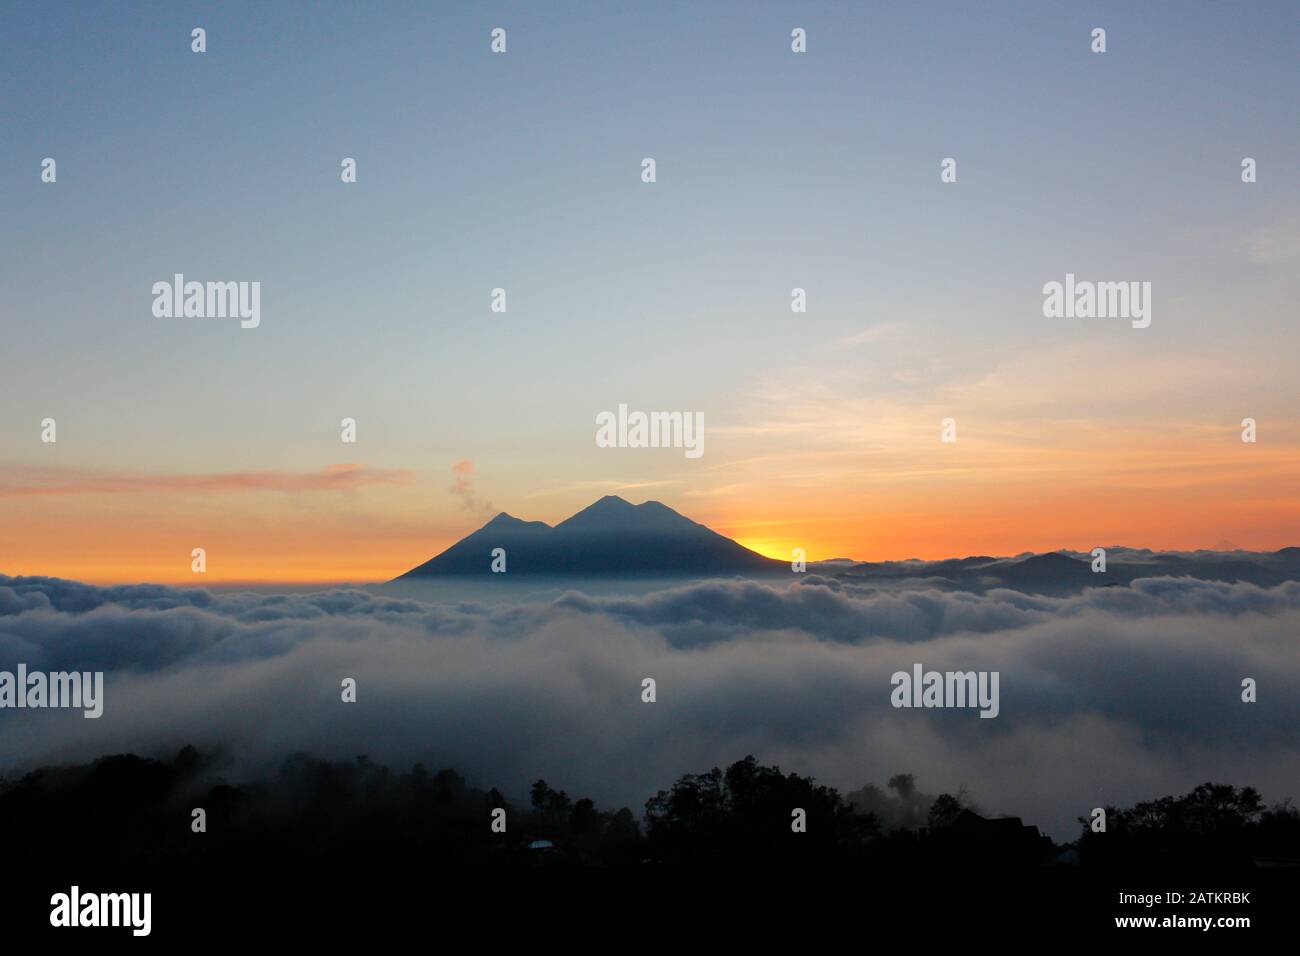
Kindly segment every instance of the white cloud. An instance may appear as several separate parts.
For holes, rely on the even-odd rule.
[[[152,586],[100,588],[49,579],[0,579],[0,665],[107,670],[105,716],[94,722],[60,711],[5,711],[3,773],[39,762],[86,759],[106,752],[171,750],[185,743],[226,747],[250,772],[303,749],[322,756],[456,767],[482,785],[522,786],[539,776],[605,805],[640,804],[680,774],[730,762],[749,753],[847,790],[901,772],[914,772],[929,793],[966,786],[987,809],[1021,815],[1061,838],[1074,835],[1074,819],[1094,806],[1181,792],[1207,779],[1258,786],[1269,800],[1295,794],[1300,755],[1294,732],[1300,713],[1300,582],[1268,589],[1167,577],[1055,599],[999,590],[983,595],[926,590],[861,593],[814,579],[781,587],[738,581],[703,582],[635,597],[568,593],[553,601],[520,604],[428,603],[354,589],[291,595],[227,594]],[[1001,716],[981,721],[973,712],[893,710],[889,705],[890,674],[918,662],[929,668],[1001,671]],[[342,704],[338,684],[345,675],[358,679],[358,704]],[[1243,675],[1261,682],[1258,705],[1238,700]],[[657,679],[658,703],[640,703],[640,680]]]

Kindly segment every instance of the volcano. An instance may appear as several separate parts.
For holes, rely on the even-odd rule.
[[[790,564],[763,556],[653,500],[634,505],[619,496],[606,496],[553,527],[542,522],[521,520],[503,512],[483,526],[433,558],[395,579],[399,580],[454,575],[490,575],[493,550],[505,549],[508,574],[586,577],[615,576],[693,577],[742,574],[789,572]]]

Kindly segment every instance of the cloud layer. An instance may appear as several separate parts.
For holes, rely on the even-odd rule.
[[[421,601],[375,589],[276,594],[139,586],[97,587],[57,579],[0,577],[0,669],[106,670],[105,716],[87,721],[77,712],[0,710],[1,774],[39,763],[124,751],[151,752],[190,743],[225,748],[235,777],[296,751],[455,767],[486,787],[521,788],[538,777],[606,804],[639,804],[681,773],[728,762],[749,753],[845,789],[910,771],[930,793],[965,786],[986,810],[1023,815],[1061,838],[1090,807],[1180,791],[1208,779],[1258,786],[1270,800],[1292,795],[1300,774],[1300,582],[1271,588],[1163,577],[1056,599],[996,590],[981,595],[933,590],[868,591],[813,575],[789,585],[710,580],[642,595],[592,595],[577,591],[530,603]],[[1001,716],[983,721],[973,711],[895,710],[889,705],[890,674],[919,662],[928,669],[1000,671]],[[1259,681],[1259,703],[1240,702],[1242,677]],[[339,700],[344,676],[358,680],[357,704]],[[658,702],[640,702],[643,677],[657,680]]]

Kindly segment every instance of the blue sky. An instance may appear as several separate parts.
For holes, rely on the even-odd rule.
[[[1231,425],[1250,409],[1294,432],[1296,387],[1279,366],[1295,350],[1299,18],[1294,4],[621,4],[169,4],[13,4],[0,10],[2,293],[5,341],[1,464],[43,462],[32,423],[53,414],[62,427],[60,468],[201,472],[262,468],[309,469],[339,461],[338,419],[357,417],[367,465],[414,469],[429,486],[419,507],[446,534],[468,521],[442,487],[452,461],[472,458],[487,495],[527,517],[560,518],[595,494],[583,483],[663,482],[664,495],[744,498],[753,512],[775,504],[763,476],[836,499],[852,476],[829,463],[853,456],[871,436],[799,438],[824,420],[794,415],[782,437],[770,425],[796,406],[927,409],[1014,369],[1096,367],[1106,383],[1088,413],[1100,429],[1142,413],[1199,423],[1206,394],[1233,394],[1218,416]],[[593,447],[593,415],[617,406],[702,410],[717,432],[699,469],[668,455],[611,458]],[[1154,282],[1155,322],[1140,335],[1113,323],[1065,326],[1041,318],[1041,285],[1065,274]],[[261,280],[264,321],[255,332],[221,321],[168,322],[151,317],[149,286],[180,271],[191,278]],[[1175,367],[1162,403],[1124,382]],[[1083,412],[1068,388],[1050,414],[1073,421]],[[509,313],[488,312],[489,289],[508,289]],[[509,53],[490,54],[488,31],[507,28]],[[940,185],[938,162],[955,156],[959,182]],[[808,289],[809,314],[790,314],[793,286]],[[1241,157],[1258,159],[1259,183],[1240,183]],[[339,183],[342,157],[358,159],[358,184]],[[57,158],[58,184],[39,182],[42,157]],[[790,53],[792,27],[808,30],[808,54]],[[1108,52],[1089,52],[1092,27],[1107,28]],[[657,159],[658,183],[639,182],[643,156]],[[207,29],[208,53],[190,53],[192,27]],[[1235,371],[1220,383],[1203,378],[1216,361]]]

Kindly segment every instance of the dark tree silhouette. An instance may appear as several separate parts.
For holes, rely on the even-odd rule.
[[[725,768],[686,774],[646,803],[644,836],[632,810],[601,811],[590,798],[574,799],[539,779],[531,788],[529,809],[513,809],[500,790],[477,790],[452,768],[431,772],[421,763],[402,773],[360,757],[348,763],[292,755],[268,778],[234,784],[221,779],[222,757],[187,747],[169,761],[120,754],[79,766],[43,768],[0,784],[0,827],[7,851],[34,875],[47,860],[52,880],[111,878],[115,885],[135,871],[153,881],[163,869],[181,879],[239,880],[261,866],[310,875],[342,865],[359,872],[387,872],[413,863],[442,870],[475,867],[634,865],[649,862],[691,865],[869,868],[892,873],[966,867],[1024,869],[1056,860],[1057,847],[1016,818],[988,819],[974,811],[964,793],[925,796],[910,775],[896,775],[885,789],[867,786],[844,798],[835,789],[748,757]],[[1076,857],[1086,869],[1207,862],[1240,866],[1300,863],[1300,814],[1287,802],[1267,809],[1254,788],[1207,783],[1182,796],[1162,798],[1108,811],[1108,833],[1094,834],[1085,827]],[[505,807],[510,825],[504,834],[490,830],[490,811]],[[207,811],[207,833],[193,834],[190,813],[197,806]],[[807,819],[803,833],[791,828],[795,809]]]
[[[752,755],[722,771],[716,768],[704,774],[685,774],[670,791],[662,791],[646,805],[647,835],[653,857],[667,862],[743,864],[749,862],[837,856],[847,858],[863,851],[875,830],[872,818],[854,813],[835,790],[793,773],[783,775],[779,768],[759,765]],[[796,808],[806,815],[806,831],[794,832],[792,822]]]
[[[1286,803],[1266,811],[1259,793],[1253,788],[1206,782],[1183,796],[1168,796],[1135,804],[1129,808],[1106,807],[1106,831],[1102,834],[1091,830],[1091,818],[1079,817],[1083,830],[1079,843],[1080,854],[1087,866],[1128,867],[1137,865],[1247,867],[1264,858],[1287,858],[1299,864],[1297,846],[1300,842],[1300,816]]]

